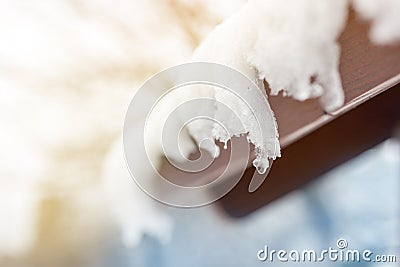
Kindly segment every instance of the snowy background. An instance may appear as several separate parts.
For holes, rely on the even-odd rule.
[[[137,189],[127,173],[123,163],[120,137],[126,108],[135,90],[149,76],[166,67],[184,62],[189,59],[193,51],[212,29],[241,6],[243,0],[206,1],[202,0],[121,0],[117,1],[73,0],[12,1],[2,0],[0,4],[0,161],[0,266],[215,266],[251,266],[264,265],[256,259],[256,252],[265,245],[278,249],[325,248],[335,243],[338,237],[347,237],[350,247],[372,250],[377,253],[396,254],[399,260],[400,196],[400,161],[398,140],[392,139],[327,174],[312,185],[294,192],[242,220],[232,220],[213,206],[190,210],[163,208],[161,213],[150,199]]]

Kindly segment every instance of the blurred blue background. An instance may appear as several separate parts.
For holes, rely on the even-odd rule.
[[[236,220],[226,217],[213,205],[195,209],[171,209],[175,220],[174,230],[170,243],[162,244],[149,237],[143,239],[139,248],[131,250],[123,248],[122,244],[115,244],[109,259],[110,266],[250,266],[261,266],[265,265],[284,266],[366,266],[367,262],[331,262],[327,259],[323,262],[316,263],[280,262],[276,260],[272,263],[268,262],[260,262],[257,258],[257,252],[266,245],[271,249],[299,250],[310,249],[320,251],[329,247],[337,249],[336,242],[339,238],[346,238],[349,249],[370,250],[375,254],[399,256],[400,246],[400,151],[399,143],[393,139],[385,142],[331,171],[304,188],[297,190],[242,219]],[[371,263],[367,266],[398,266],[397,263]]]

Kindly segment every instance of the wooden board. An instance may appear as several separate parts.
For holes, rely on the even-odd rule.
[[[340,62],[340,71],[345,93],[345,105],[337,111],[326,115],[316,100],[301,102],[279,96],[275,97],[269,97],[270,103],[276,115],[281,136],[280,141],[283,148],[281,158],[275,161],[266,181],[256,192],[250,194],[247,190],[254,168],[249,168],[238,185],[227,195],[219,201],[228,213],[237,217],[244,216],[302,186],[342,163],[392,136],[395,127],[400,121],[400,88],[398,84],[400,80],[400,45],[388,46],[378,46],[371,44],[367,37],[368,23],[361,21],[351,12],[347,26],[340,39],[342,50]]]
[[[218,202],[231,215],[237,217],[246,215],[316,178],[331,169],[390,137],[394,127],[400,119],[400,88],[395,86],[400,80],[400,45],[390,46],[377,46],[370,43],[367,34],[369,24],[357,18],[351,10],[346,28],[340,38],[342,50],[340,61],[340,71],[345,93],[345,105],[337,111],[328,114],[324,112],[317,100],[309,100],[302,102],[280,96],[270,96],[269,100],[278,122],[282,152],[282,157],[275,161],[266,182],[254,193],[248,193],[248,186],[254,170],[250,163],[252,158],[248,159],[248,168],[238,185],[228,194]],[[229,159],[230,150],[222,150],[222,155],[208,168],[203,172],[189,174],[175,169],[167,164],[163,168],[166,178],[181,185],[203,185],[212,181],[222,173]],[[246,147],[247,141],[243,138],[239,141]]]

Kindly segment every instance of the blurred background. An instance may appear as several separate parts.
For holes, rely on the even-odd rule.
[[[13,1],[1,0],[0,5],[0,144],[0,266],[245,266],[263,265],[257,260],[256,253],[266,245],[276,249],[322,249],[335,245],[337,238],[346,237],[351,247],[372,250],[377,253],[399,255],[400,217],[400,152],[399,139],[394,137],[325,175],[319,180],[276,201],[264,208],[242,219],[231,219],[216,205],[187,210],[160,206],[138,189],[127,173],[122,154],[121,134],[126,108],[135,91],[147,77],[167,67],[185,62],[202,39],[219,23],[242,5],[245,0],[120,0],[116,1],[96,0],[69,0]],[[341,265],[325,262],[324,266]],[[377,264],[373,266],[395,266]]]

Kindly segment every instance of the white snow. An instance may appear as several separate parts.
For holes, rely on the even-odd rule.
[[[323,106],[327,111],[331,111],[343,105],[344,97],[338,67],[340,49],[336,41],[345,23],[347,16],[347,0],[331,1],[297,0],[287,1],[267,0],[251,0],[242,9],[218,26],[203,42],[194,53],[191,61],[205,61],[223,64],[233,68],[248,76],[258,87],[261,92],[265,95],[264,79],[268,82],[273,96],[283,90],[285,94],[299,100],[303,100],[321,96],[320,100]],[[226,127],[230,128],[231,136],[226,136],[225,130],[214,123],[208,122],[200,122],[189,126],[190,132],[194,138],[198,142],[204,138],[215,139],[226,142],[233,136],[248,134],[248,140],[255,145],[256,158],[253,163],[262,174],[269,164],[267,159],[279,157],[280,153],[277,126],[273,113],[268,103],[248,103],[257,111],[263,110],[261,115],[265,117],[268,125],[263,125],[264,137],[259,130],[260,124],[253,120],[242,101],[237,97],[231,95],[215,86],[214,90],[198,87],[192,89],[191,94],[208,94],[209,97],[230,107],[239,114],[244,124],[233,128],[230,114],[219,114],[217,109],[214,116]],[[257,98],[257,92],[250,91],[243,88],[241,94],[252,94],[253,99]]]
[[[338,67],[339,63],[340,49],[336,40],[344,27],[347,16],[347,0],[331,1],[297,0],[278,1],[274,0],[255,0],[249,2],[251,11],[249,16],[257,17],[256,24],[260,26],[253,33],[256,37],[254,45],[247,56],[248,61],[258,69],[260,78],[265,78],[271,89],[271,94],[275,95],[282,91],[287,95],[302,101],[310,98],[321,97],[320,102],[326,111],[331,111],[343,105],[344,97]],[[314,82],[310,82],[313,76]]]
[[[353,5],[356,11],[364,18],[370,20],[372,24],[369,34],[370,39],[374,42],[378,44],[384,45],[389,44],[400,41],[400,0],[352,0]]]
[[[215,28],[196,50],[192,58],[193,61],[205,61],[219,63],[229,66],[243,73],[256,83],[261,91],[265,92],[263,81],[268,82],[272,97],[282,91],[284,95],[302,101],[312,98],[318,98],[325,111],[331,112],[343,105],[344,95],[339,70],[340,46],[337,40],[344,28],[347,19],[349,0],[324,1],[306,0],[249,0],[240,10]],[[218,115],[218,110],[215,110],[215,117],[226,127],[231,127],[231,135],[227,137],[224,130],[215,123],[207,122],[198,122],[189,126],[190,132],[197,142],[205,138],[226,142],[233,136],[248,134],[248,140],[256,146],[256,158],[253,165],[264,171],[269,158],[275,159],[280,154],[277,127],[273,113],[266,102],[267,112],[264,112],[269,121],[267,138],[262,138],[256,124],[250,118],[245,106],[235,97],[216,87],[212,89],[199,86],[190,92],[194,95],[206,94],[211,98],[230,106],[234,110],[241,114],[241,120],[248,123],[239,127],[233,127],[229,114]],[[370,35],[372,41],[382,44],[388,44],[400,40],[400,0],[353,0],[354,7],[365,18],[373,20]],[[252,107],[259,110],[264,107],[257,105]]]

